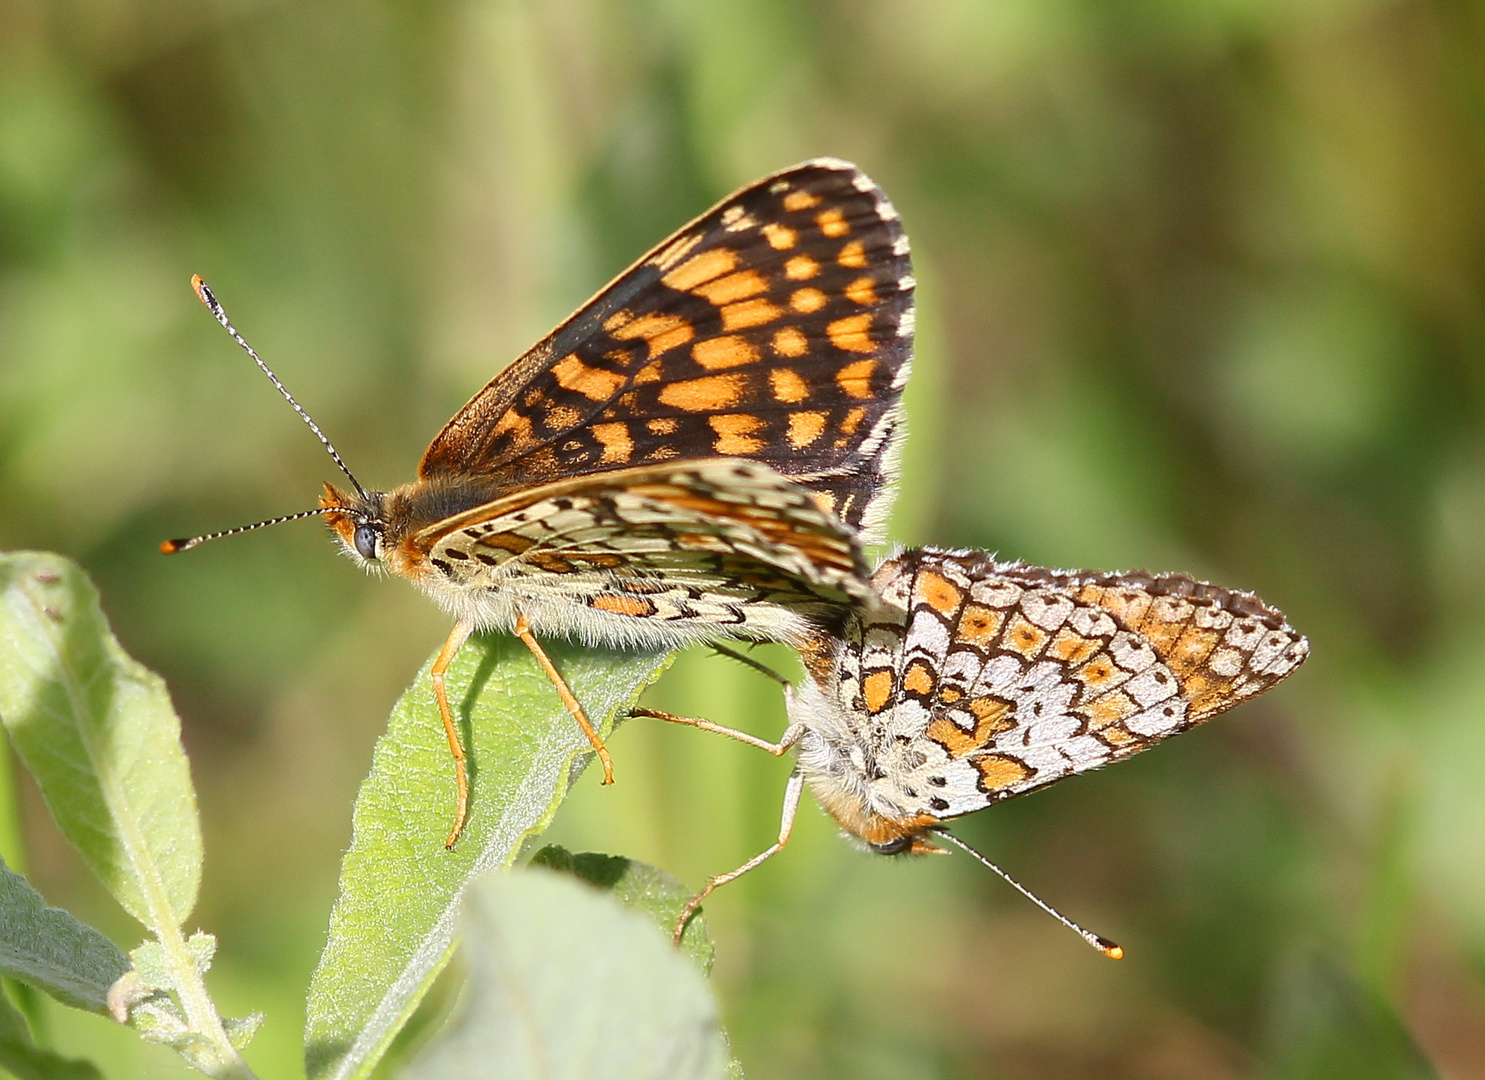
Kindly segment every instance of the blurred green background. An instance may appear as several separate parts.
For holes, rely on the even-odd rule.
[[[707,904],[720,952],[715,977],[736,1051],[753,1077],[1188,1078],[1485,1076],[1485,5],[1464,0],[950,0],[419,2],[384,0],[0,0],[0,547],[56,548],[91,570],[125,646],[168,678],[182,713],[207,827],[207,891],[197,916],[222,941],[214,981],[226,1009],[269,1013],[249,1058],[266,1077],[297,1074],[304,989],[324,935],[353,794],[392,701],[446,632],[446,620],[403,583],[363,579],[311,521],[160,559],[157,541],[309,507],[332,463],[189,292],[198,271],[368,483],[399,484],[451,410],[611,274],[714,198],[762,173],[820,153],[855,159],[889,190],[911,235],[920,285],[920,344],[896,540],[979,546],[1045,565],[1177,569],[1261,593],[1312,638],[1313,659],[1271,695],[1153,753],[965,820],[958,830],[1076,919],[1124,944],[1129,959],[1110,964],[964,857],[894,861],[855,852],[811,804],[785,853]],[[617,786],[585,776],[549,839],[652,861],[695,885],[763,848],[774,835],[787,763],[703,733],[632,721],[613,740]],[[776,736],[784,723],[776,689],[737,665],[697,653],[681,660],[650,701]],[[24,863],[43,892],[132,945],[138,936],[62,843],[23,777]],[[181,1069],[100,1019],[51,1010],[49,1037],[127,1077]]]

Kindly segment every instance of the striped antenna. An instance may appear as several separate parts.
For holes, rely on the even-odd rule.
[[[199,275],[192,275],[191,284],[200,299],[241,348],[249,355],[301,418],[308,425],[336,463],[349,479],[359,495],[365,498],[366,492],[346,465],[333,445],[309,414],[300,405],[276,375],[235,328],[210,288]],[[215,535],[227,535],[233,532],[248,530],[243,529]],[[254,525],[246,528],[256,528],[262,526]]]
[[[161,554],[171,555],[188,550],[208,541],[239,534],[277,524],[327,513],[342,513],[354,517],[362,516],[356,511],[345,507],[324,507],[269,519],[261,522],[188,538],[164,540],[160,545]]]
[[[978,851],[945,829],[933,829],[935,835],[947,840],[962,849],[998,875],[1025,897],[1065,926],[1078,934],[1091,946],[1111,959],[1122,959],[1124,955],[1122,947],[1107,939],[1086,930],[1063,915],[1038,897]]]

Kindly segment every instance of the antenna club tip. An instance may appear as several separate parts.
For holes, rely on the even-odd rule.
[[[168,539],[160,543],[159,548],[161,554],[168,555],[175,554],[186,549],[188,545],[188,541],[183,539]]]
[[[1096,941],[1096,947],[1106,956],[1111,959],[1118,960],[1123,959],[1125,955],[1124,951],[1120,945],[1099,936]]]
[[[211,305],[212,294],[210,289],[200,275],[192,275],[191,284],[193,290],[201,301],[209,306]]]

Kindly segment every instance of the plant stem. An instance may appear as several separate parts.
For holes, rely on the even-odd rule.
[[[191,1033],[206,1041],[208,1047],[181,1051],[191,1065],[216,1080],[256,1080],[255,1076],[230,1042],[217,1009],[210,997],[195,959],[178,927],[171,924],[156,931]]]

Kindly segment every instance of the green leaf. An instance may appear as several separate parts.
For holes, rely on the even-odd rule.
[[[245,1017],[237,1018],[229,1018],[224,1021],[224,1027],[233,1046],[239,1051],[245,1048],[261,1027],[265,1019],[264,1013],[255,1012]]]
[[[22,552],[0,555],[0,716],[18,753],[38,783],[56,823],[125,909],[151,929],[178,926],[195,905],[200,877],[202,850],[195,796],[179,735],[179,723],[162,680],[129,657],[112,636],[91,583],[75,564],[54,554]]]
[[[528,865],[570,874],[593,886],[612,893],[624,906],[646,913],[667,936],[671,935],[680,913],[693,894],[692,890],[664,870],[625,857],[594,853],[572,853],[559,845],[547,845],[533,856]],[[710,974],[716,950],[709,937],[704,915],[699,912],[689,920],[680,944],[681,951],[690,957],[704,974]]]
[[[158,940],[141,954],[153,960],[176,997],[171,1001],[144,1000],[127,1013],[140,1034],[178,1047],[196,1069],[218,1077],[249,1077],[199,976],[207,942],[189,946],[179,928],[196,903],[203,850],[195,797],[175,715],[162,680],[130,658],[112,636],[91,583],[75,563],[47,553],[0,554],[0,716],[18,753],[35,778],[59,827],[126,910],[154,932]],[[120,979],[114,1001],[122,1013],[144,985],[140,973],[130,972]]]
[[[647,914],[626,909],[602,893],[557,873],[526,870],[487,875],[468,891],[463,914],[463,959],[471,974],[465,1006],[448,1031],[403,1072],[401,1080],[645,1080],[721,1080],[726,1074],[726,1054],[708,984],[695,966],[677,952]]]
[[[4,995],[0,993],[0,1067],[19,1080],[102,1080],[102,1075],[94,1065],[86,1061],[65,1058],[35,1046],[25,1019]]]
[[[157,941],[147,941],[130,951],[129,958],[133,970],[150,990],[175,990],[176,974],[171,965],[163,945]]]
[[[312,981],[307,1007],[306,1070],[313,1080],[366,1076],[452,955],[459,896],[468,883],[488,870],[510,866],[525,840],[546,828],[576,775],[591,755],[590,746],[524,645],[505,635],[471,637],[447,673],[448,696],[461,717],[471,773],[470,816],[464,835],[452,852],[443,847],[454,809],[453,767],[426,667],[397,704],[374,753],[372,771],[356,799],[351,847],[342,864],[339,896],[331,918],[329,939]],[[606,731],[669,662],[664,655],[614,652],[550,642],[547,650],[601,731]],[[616,764],[617,783],[625,782],[622,762]]]
[[[129,967],[128,957],[107,938],[61,909],[47,906],[43,898],[25,879],[11,871],[0,860],[0,971],[46,992],[65,1004],[99,1013],[108,1014],[107,991]]]
[[[528,865],[570,874],[594,887],[609,892],[626,907],[646,914],[668,938],[672,935],[676,921],[693,894],[692,890],[667,872],[651,865],[624,857],[597,853],[572,853],[560,845],[547,845],[535,854]],[[688,956],[703,974],[710,975],[715,955],[715,947],[709,936],[704,914],[698,910],[688,922],[679,946],[681,953]],[[728,1056],[726,1076],[730,1080],[744,1080],[741,1064],[731,1056],[730,1042],[724,1029],[721,1034]]]

